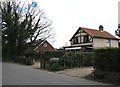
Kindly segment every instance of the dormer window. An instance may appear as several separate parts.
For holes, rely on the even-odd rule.
[[[77,44],[78,42],[78,37],[75,37],[74,40],[74,42],[72,43]]]

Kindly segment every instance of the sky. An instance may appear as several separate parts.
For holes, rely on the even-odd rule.
[[[52,20],[52,26],[55,32],[55,40],[54,44],[51,40],[50,42],[55,48],[59,48],[63,46],[68,46],[70,45],[69,41],[71,37],[72,37],[79,27],[83,27],[93,29],[98,29],[99,25],[103,25],[105,31],[107,31],[113,35],[115,35],[115,31],[118,27],[118,4],[119,0],[35,0],[38,4],[40,8],[44,10],[47,17],[51,20]]]

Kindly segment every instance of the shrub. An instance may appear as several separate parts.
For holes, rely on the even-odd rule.
[[[33,54],[32,58],[36,59],[40,59],[46,61],[48,61],[52,58],[59,58],[63,56],[64,54],[64,52],[62,51],[40,51],[37,53],[33,53]]]
[[[59,71],[65,69],[57,62],[55,63],[53,63],[50,68],[51,71]]]
[[[17,56],[19,57],[15,57],[14,60],[16,63],[19,63],[27,65],[32,65],[32,59],[31,58],[27,58],[24,56]]]
[[[106,71],[111,71],[120,72],[120,48],[98,48],[100,49],[95,49],[94,51],[94,55],[93,60],[94,68],[100,69]]]
[[[95,69],[92,74],[93,74],[94,77],[100,79],[106,78],[105,77],[105,72],[99,69]]]
[[[14,62],[12,59],[8,58],[2,58],[2,62]]]
[[[60,60],[61,65],[65,66],[68,67],[66,66],[71,67],[75,67],[88,66],[92,66],[92,59],[93,53],[83,53],[77,52],[76,54],[72,52],[68,52],[70,53],[66,53]]]

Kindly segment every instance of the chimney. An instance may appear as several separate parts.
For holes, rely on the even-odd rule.
[[[102,33],[103,29],[103,26],[101,25],[100,24],[99,29]]]

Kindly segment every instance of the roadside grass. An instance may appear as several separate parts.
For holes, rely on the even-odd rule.
[[[52,72],[58,72],[56,70],[52,70],[49,68],[44,68],[40,67],[42,68],[33,68],[36,69],[47,71]],[[72,69],[72,67],[63,67],[62,70],[57,70],[60,71],[70,69]]]
[[[9,58],[5,58],[1,60],[3,61],[2,62],[8,63],[12,63],[25,66],[30,66],[22,63],[16,62],[13,60]]]
[[[2,58],[2,62],[4,62],[15,63],[14,60],[8,58],[4,58],[3,60]]]
[[[50,71],[48,69],[42,68],[33,68],[35,69],[47,71]]]

